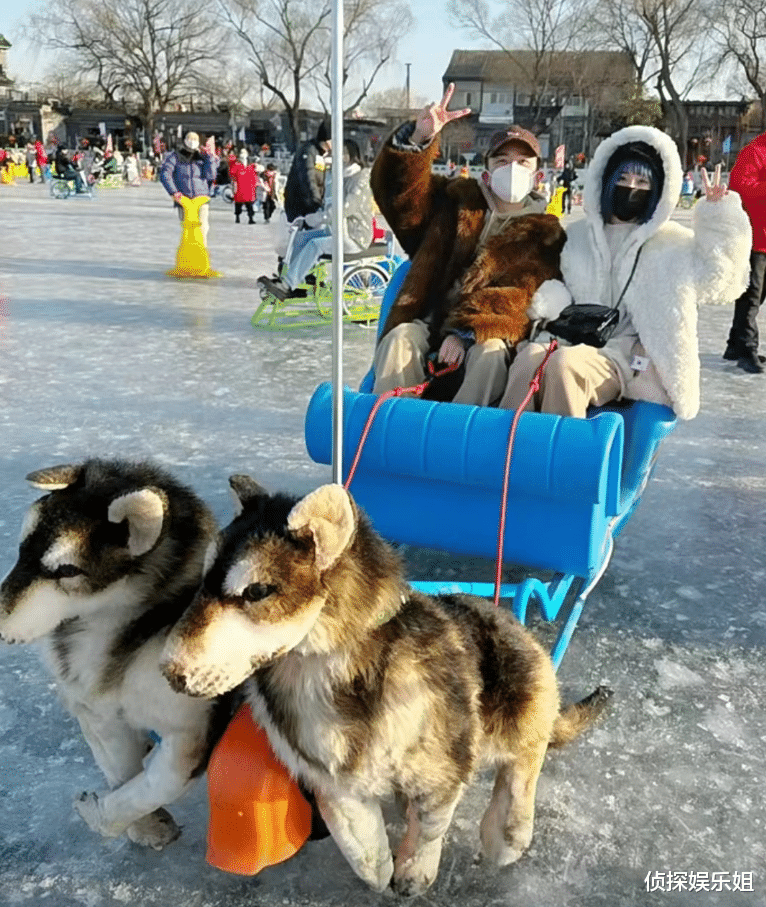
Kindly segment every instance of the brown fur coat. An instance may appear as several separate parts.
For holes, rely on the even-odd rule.
[[[473,331],[478,342],[497,337],[514,343],[528,335],[531,323],[525,312],[537,288],[547,279],[560,279],[559,258],[566,236],[556,216],[534,213],[510,219],[502,231],[494,235],[479,249],[479,243],[489,205],[478,182],[473,179],[450,179],[431,173],[431,166],[440,149],[437,140],[421,153],[395,150],[389,138],[372,167],[371,184],[377,205],[413,263],[384,325],[383,335],[399,324],[431,315],[431,347],[436,350],[448,328]]]

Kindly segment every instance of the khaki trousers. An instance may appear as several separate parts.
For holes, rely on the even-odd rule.
[[[621,391],[621,384],[617,368],[595,348],[584,344],[558,348],[549,359],[542,377],[539,391],[531,397],[526,409],[564,416],[585,417],[589,405],[602,405],[618,397]],[[506,409],[518,409],[529,390],[530,384],[536,371],[543,359],[547,348],[541,344],[530,343],[518,353],[510,369],[506,388],[498,407]]]
[[[373,390],[374,394],[381,394],[399,387],[411,387],[424,381],[426,377],[425,362],[429,349],[427,324],[419,319],[411,322],[398,325],[381,340],[376,349],[374,357],[375,382]],[[466,353],[465,364],[465,376],[453,402],[486,406],[497,400],[503,392],[508,372],[506,344],[500,339],[492,339],[483,343],[473,344]]]

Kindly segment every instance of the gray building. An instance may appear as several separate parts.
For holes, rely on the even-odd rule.
[[[558,145],[565,144],[568,156],[583,152],[589,157],[600,136],[607,134],[619,125],[620,107],[635,87],[635,70],[625,53],[606,51],[561,52],[550,55],[544,63],[529,50],[455,50],[443,77],[444,86],[453,81],[455,88],[452,103],[454,107],[470,107],[473,115],[463,123],[464,134],[459,143],[482,155],[487,149],[490,135],[504,124],[514,122],[535,132],[540,139],[543,156],[550,158]]]

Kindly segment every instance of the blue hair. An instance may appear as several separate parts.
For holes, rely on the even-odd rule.
[[[610,223],[613,213],[613,201],[615,188],[623,176],[630,174],[634,174],[648,180],[650,184],[649,196],[647,205],[639,223],[645,223],[652,217],[659,200],[662,186],[662,182],[655,170],[648,162],[637,157],[625,157],[611,172],[608,164],[604,176],[601,195],[601,214],[605,223]]]

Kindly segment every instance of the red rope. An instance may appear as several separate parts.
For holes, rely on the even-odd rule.
[[[499,520],[498,549],[496,567],[494,605],[499,605],[501,583],[503,546],[505,527],[510,470],[518,420],[532,397],[539,390],[542,374],[550,357],[558,346],[555,337],[550,343],[543,359],[536,371],[530,384],[530,388],[521,404],[517,409],[511,424],[506,454]],[[429,362],[430,377],[420,384],[410,387],[398,387],[379,396],[372,408],[363,429],[351,467],[344,485],[345,490],[349,488],[357,469],[363,448],[378,410],[386,400],[409,393],[419,397],[434,379],[456,370],[461,363],[456,363],[437,372],[433,369],[433,364]]]
[[[359,441],[355,455],[346,480],[343,487],[348,490],[357,468],[363,448],[377,412],[385,401],[393,397],[399,397],[409,393],[417,397],[421,396],[430,383],[437,378],[457,370],[461,363],[457,362],[438,371],[434,369],[433,363],[429,360],[428,367],[431,374],[423,383],[410,387],[397,387],[380,395],[373,406],[368,417]]]
[[[543,359],[530,383],[530,387],[523,401],[516,411],[510,429],[506,455],[499,521],[497,562],[496,563],[494,604],[498,607],[500,595],[506,513],[510,470],[517,426],[520,417],[533,395],[539,390],[541,377],[549,358],[557,347],[557,341],[554,337],[550,343]]]

